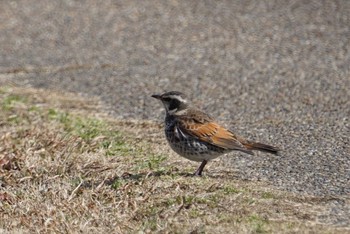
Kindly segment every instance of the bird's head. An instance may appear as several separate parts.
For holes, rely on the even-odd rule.
[[[171,92],[166,92],[162,94],[156,94],[151,96],[161,101],[163,104],[168,115],[169,114],[174,114],[180,111],[185,110],[188,106],[188,102],[185,94],[182,93],[177,91],[169,91]]]

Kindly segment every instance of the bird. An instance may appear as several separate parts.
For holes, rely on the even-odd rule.
[[[211,116],[192,105],[184,93],[177,91],[171,91],[160,94],[155,94],[150,96],[161,101],[165,109],[165,125],[164,129],[166,138],[171,148],[178,154],[183,157],[192,161],[202,162],[196,171],[193,176],[201,176],[204,168],[208,162],[222,155],[232,151],[240,151],[248,154],[253,155],[255,150],[277,155],[280,150],[276,147],[261,143],[248,140],[227,129],[218,123]]]

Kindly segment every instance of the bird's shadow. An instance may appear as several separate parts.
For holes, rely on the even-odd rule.
[[[161,170],[163,171],[159,171],[145,172],[133,174],[129,173],[124,173],[120,176],[116,176],[108,180],[106,180],[105,184],[108,185],[112,184],[116,181],[118,180],[133,181],[140,181],[145,180],[145,179],[154,177],[157,178],[164,176],[170,176],[175,178],[179,177],[192,178],[203,178],[224,179],[222,178],[229,179],[241,179],[234,171],[214,172],[215,173],[207,172],[200,176],[196,175],[193,173],[185,172],[173,171],[171,170],[167,171]]]
[[[206,179],[204,178],[221,179],[242,179],[235,172],[231,171],[209,172],[211,171],[205,172],[202,176],[194,175],[194,173],[183,172],[175,170],[170,170],[166,171],[162,170],[160,171],[154,171],[137,173],[133,174],[134,173],[125,172],[121,175],[117,175],[110,178],[108,178],[103,181],[85,181],[81,184],[83,188],[89,188],[98,187],[101,185],[110,186],[114,186],[120,182],[125,183],[131,182],[134,183],[140,183],[150,178],[159,178],[163,176],[169,176],[175,178],[183,177],[184,178],[201,178]]]

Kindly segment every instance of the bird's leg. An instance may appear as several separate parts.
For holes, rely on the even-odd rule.
[[[202,174],[202,172],[204,168],[207,163],[207,160],[203,160],[201,164],[197,170],[196,171],[194,175],[197,176],[201,176]]]

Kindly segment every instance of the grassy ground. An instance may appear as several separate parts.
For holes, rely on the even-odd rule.
[[[235,179],[233,172],[216,161],[208,166],[205,176],[200,178],[190,176],[198,165],[182,159],[171,152],[164,141],[161,126],[148,122],[114,120],[100,113],[97,100],[83,100],[72,95],[9,87],[2,87],[0,91],[0,232],[50,232],[133,233],[140,231],[147,233],[280,233],[343,233],[349,230],[324,225],[318,222],[316,217],[325,210],[322,199],[279,191],[261,182],[242,181]]]

